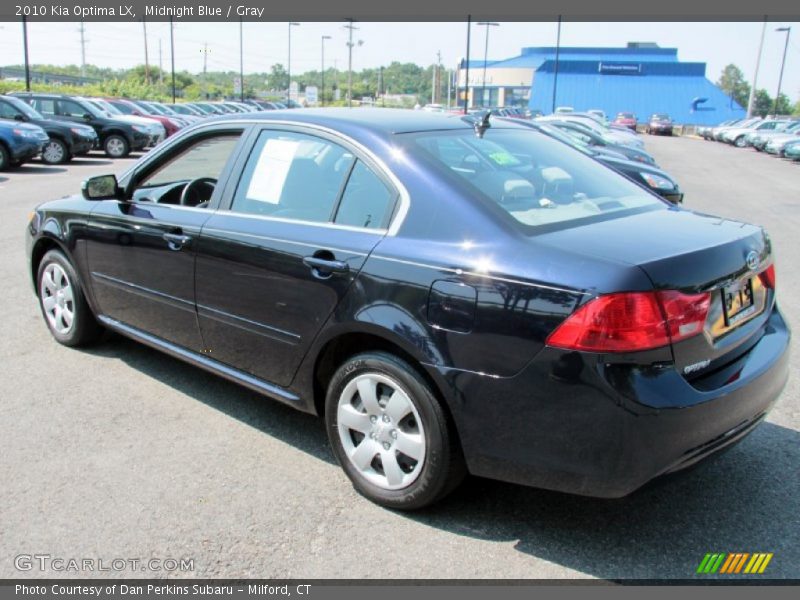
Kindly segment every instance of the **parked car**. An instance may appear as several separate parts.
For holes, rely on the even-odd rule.
[[[98,136],[100,146],[111,158],[124,158],[131,152],[144,149],[151,143],[154,136],[152,129],[145,125],[129,121],[107,113],[83,98],[62,95],[30,92],[14,92],[14,96],[18,97],[34,107],[38,112],[49,118],[55,118],[92,126]]]
[[[674,204],[679,204],[683,202],[684,195],[676,181],[664,171],[658,167],[627,159],[624,155],[605,148],[591,145],[571,136],[552,124],[544,123],[530,123],[528,126],[552,137],[588,155],[651,191],[661,196]]]
[[[776,127],[773,131],[755,132],[748,135],[750,144],[758,151],[764,151],[766,145],[771,139],[782,136],[790,136],[800,134],[800,121],[792,121],[782,127]]]
[[[672,136],[674,125],[672,120],[668,114],[664,113],[656,113],[650,116],[646,130],[647,133],[653,135],[667,135]]]
[[[721,126],[717,127],[712,130],[713,139],[716,141],[723,141],[723,137],[727,131],[734,129],[750,129],[762,120],[760,116],[747,119],[743,119],[726,126]]]
[[[87,154],[98,142],[97,134],[91,126],[53,119],[47,119],[30,105],[15,96],[0,96],[0,119],[30,123],[43,128],[47,134],[49,139],[41,153],[41,160],[47,164],[60,164],[71,160],[74,156]]]
[[[796,140],[787,144],[784,149],[784,157],[792,159],[796,161],[800,160],[800,139]]]
[[[648,153],[640,148],[620,143],[608,137],[601,135],[582,126],[580,124],[569,121],[550,120],[544,121],[540,119],[536,122],[545,122],[561,129],[573,137],[593,147],[600,147],[609,149],[619,153],[628,159],[646,164],[655,165],[655,159]]]
[[[602,110],[598,109],[590,109],[585,112],[598,118],[601,123],[608,124],[608,119],[606,113]]]
[[[106,101],[123,114],[143,117],[160,123],[165,128],[165,138],[178,132],[182,125],[171,119],[165,116],[156,114],[146,106],[131,100],[119,98],[105,98]]]
[[[619,498],[661,474],[680,470],[742,439],[763,421],[787,380],[789,330],[775,302],[775,275],[770,241],[762,228],[676,208],[567,145],[519,124],[414,111],[326,109],[240,115],[201,123],[170,138],[117,179],[112,175],[90,177],[80,194],[39,205],[25,229],[30,271],[45,323],[56,340],[71,347],[95,340],[103,326],[293,406],[323,416],[335,456],[360,494],[396,509],[418,509],[450,493],[466,473],[586,495]]]
[[[723,122],[715,126],[701,127],[697,128],[698,135],[701,135],[706,141],[710,141],[714,140],[714,130],[717,128],[736,124],[744,119],[731,119]]]
[[[636,132],[629,129],[616,129],[610,126],[606,126],[600,123],[595,117],[584,114],[577,114],[572,114],[552,115],[538,119],[540,121],[555,121],[571,123],[602,137],[616,144],[622,144],[638,148],[643,148],[644,144]]]
[[[197,108],[189,104],[185,103],[178,103],[174,104],[170,104],[167,106],[177,113],[183,116],[194,116],[202,119],[207,115],[201,111]]]
[[[49,140],[49,136],[41,127],[29,123],[15,122],[0,120],[0,172],[12,167],[19,166],[40,154]]]
[[[636,116],[634,113],[626,112],[619,112],[616,116],[613,123],[623,126],[634,131],[636,130],[638,121]]]
[[[91,97],[93,98],[82,98],[95,106],[107,114],[127,121],[145,127],[150,136],[148,147],[155,146],[166,138],[166,130],[162,124],[146,117],[125,114],[121,111],[102,98]]]
[[[800,130],[796,133],[788,133],[784,135],[777,135],[770,138],[769,139],[763,149],[768,153],[783,157],[786,147],[796,142],[800,137]]]
[[[746,147],[746,136],[750,133],[754,131],[759,127],[773,124],[771,120],[759,120],[746,122],[739,126],[727,127],[720,133],[720,141],[740,147]]]

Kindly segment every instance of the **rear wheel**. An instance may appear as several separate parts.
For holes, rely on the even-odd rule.
[[[50,250],[43,257],[38,270],[37,283],[40,306],[47,325],[52,335],[59,343],[69,346],[77,346],[90,343],[100,336],[102,329],[95,319],[86,300],[79,280],[72,266],[63,253],[57,250]]]
[[[104,142],[104,150],[107,155],[112,158],[125,158],[130,152],[130,147],[128,142],[122,135],[114,134],[108,137]]]
[[[47,164],[60,164],[70,160],[69,151],[66,144],[62,141],[52,137],[45,146],[42,152],[41,157],[42,161]]]
[[[358,492],[374,502],[390,508],[408,510],[422,508],[444,497],[458,485],[466,473],[462,453],[452,426],[442,406],[420,374],[404,361],[388,353],[376,352],[357,355],[345,362],[334,375],[329,386],[326,401],[326,423],[330,441],[338,461]]]

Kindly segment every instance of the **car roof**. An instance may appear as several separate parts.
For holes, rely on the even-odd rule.
[[[406,109],[378,108],[307,108],[221,115],[205,122],[233,120],[260,121],[291,121],[300,124],[310,124],[337,129],[342,128],[386,135],[426,131],[469,129],[473,128],[474,118],[466,118],[462,115]],[[495,121],[494,125],[503,128],[518,128],[516,124]]]

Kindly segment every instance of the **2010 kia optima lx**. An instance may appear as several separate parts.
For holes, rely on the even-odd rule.
[[[86,180],[82,194],[39,205],[29,224],[27,241],[31,272],[46,323],[56,340],[69,346],[91,342],[106,327],[303,410],[323,415],[335,455],[359,492],[385,506],[408,509],[428,505],[453,489],[465,473],[604,498],[626,495],[660,474],[680,469],[744,437],[763,419],[784,386],[787,374],[789,331],[775,303],[775,274],[769,238],[761,228],[675,207],[587,156],[539,132],[510,123],[414,111],[323,109],[221,117],[187,128],[144,157],[118,179],[106,175]]]

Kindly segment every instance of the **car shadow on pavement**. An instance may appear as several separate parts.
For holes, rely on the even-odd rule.
[[[18,174],[28,174],[59,173],[63,173],[67,171],[67,169],[63,167],[50,166],[46,166],[42,163],[26,163],[18,167],[14,168],[13,173]]]
[[[398,514],[422,524],[458,535],[489,541],[512,543],[521,552],[594,577],[609,579],[683,579],[695,577],[696,568],[707,552],[774,552],[765,576],[777,578],[800,578],[800,432],[766,422],[735,447],[684,472],[660,478],[624,499],[607,500],[581,497],[473,477],[469,477],[449,498],[423,511]],[[335,465],[322,420],[266,398],[226,380],[113,333],[103,344],[83,350],[94,355],[118,359],[144,374],[325,462]]]
[[[707,552],[774,552],[765,577],[800,579],[800,432],[765,422],[737,446],[706,461],[691,470],[660,478],[626,498],[611,500],[585,498],[475,478],[470,479],[448,499],[426,511],[408,516],[419,522],[467,537],[502,542],[514,541],[518,551],[596,577],[607,579],[697,578],[696,569]],[[738,576],[752,581],[760,576]]]
[[[192,398],[197,400],[266,434],[286,442],[296,448],[330,464],[337,464],[329,448],[323,421],[315,416],[301,412],[201,369],[121,336],[110,333],[101,344],[82,349],[93,355],[119,359],[143,374],[153,378]]]
[[[66,164],[70,167],[80,167],[87,166],[91,167],[101,165],[114,165],[113,161],[108,159],[90,156],[85,156],[78,158],[74,158]]]

